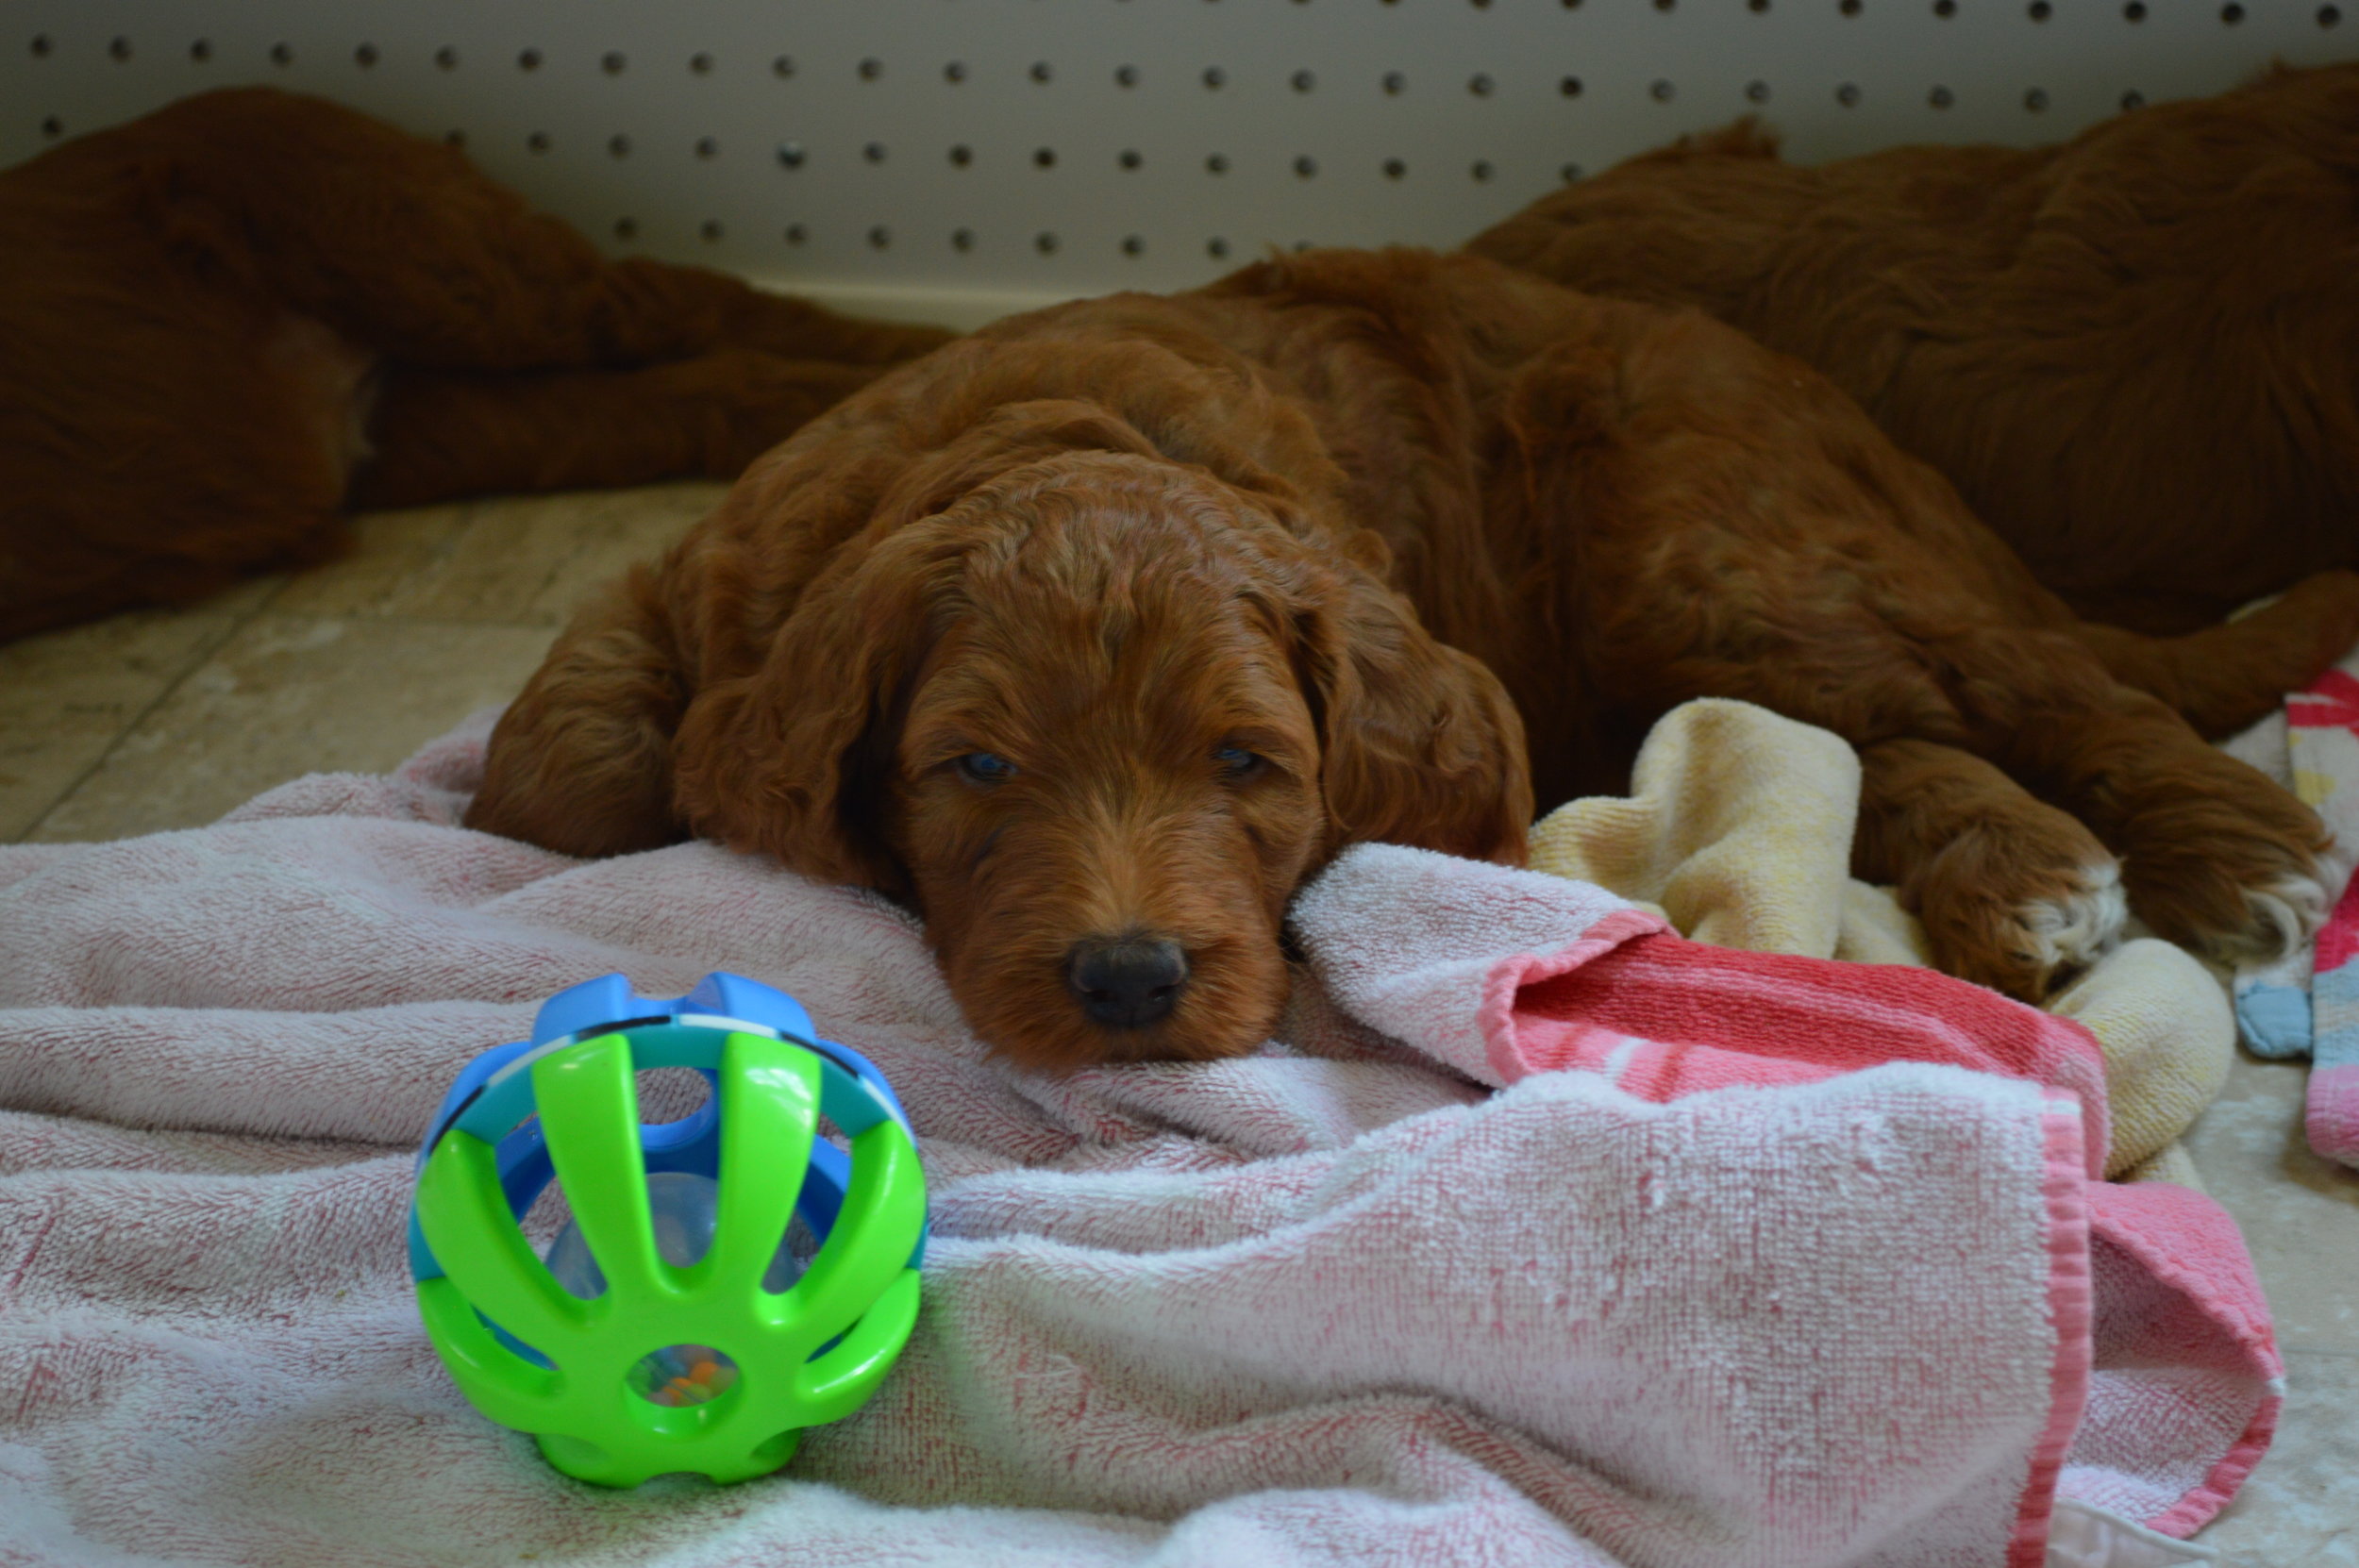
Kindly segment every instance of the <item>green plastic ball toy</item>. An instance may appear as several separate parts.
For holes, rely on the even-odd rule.
[[[793,998],[740,976],[715,973],[681,999],[641,999],[619,974],[574,987],[543,1006],[531,1040],[487,1051],[458,1076],[421,1150],[409,1233],[412,1271],[427,1335],[466,1398],[494,1422],[532,1434],[551,1465],[584,1481],[629,1487],[659,1474],[692,1471],[724,1482],[772,1473],[795,1454],[802,1429],[849,1415],[884,1379],[915,1325],[926,1220],[925,1184],[907,1118],[886,1081],[856,1052],[818,1038]],[[696,1069],[712,1091],[694,1114],[676,1123],[641,1123],[635,1075],[665,1066]],[[560,1185],[574,1220],[544,1256],[527,1237],[522,1220],[552,1178]],[[823,1137],[822,1116],[842,1135],[844,1147]]]

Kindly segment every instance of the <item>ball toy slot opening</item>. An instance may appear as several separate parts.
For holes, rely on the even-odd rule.
[[[848,1414],[882,1380],[914,1324],[925,1194],[905,1117],[876,1071],[853,1052],[728,1017],[589,1031],[488,1052],[455,1085],[421,1155],[411,1257],[427,1329],[462,1391],[492,1419],[535,1434],[551,1463],[581,1478],[620,1485],[683,1469],[728,1480],[768,1472],[791,1457],[800,1428]]]

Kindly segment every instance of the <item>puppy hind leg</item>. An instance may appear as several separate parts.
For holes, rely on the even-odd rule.
[[[367,422],[371,455],[357,468],[347,500],[357,509],[413,506],[474,495],[627,486],[691,475],[732,480],[756,458],[875,376],[872,368],[784,360],[756,353],[732,350],[640,370],[467,374],[393,368]]]
[[[688,837],[672,809],[672,742],[688,699],[687,684],[654,571],[641,566],[577,616],[496,726],[489,744],[484,782],[465,813],[465,826],[580,857],[615,855],[662,846]]]
[[[2176,709],[2206,739],[2224,739],[2277,710],[2286,693],[2300,689],[2359,643],[2359,572],[2333,571],[2308,576],[2276,600],[2243,618],[2176,638],[2152,638],[2114,626],[2082,623],[2073,631],[2117,680],[2157,696]]]
[[[1920,920],[1938,968],[2024,1001],[2038,1002],[2116,944],[2127,911],[2116,861],[2086,826],[2067,813],[2036,799],[1995,765],[1955,747],[1916,740],[1890,740],[1863,746],[1861,811],[1853,853],[1853,874],[1869,881],[1897,884],[1900,903]]]

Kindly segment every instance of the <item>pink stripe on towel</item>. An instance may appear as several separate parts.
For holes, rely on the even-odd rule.
[[[1856,964],[1735,950],[1685,941],[1634,909],[1607,916],[1574,942],[1546,955],[1504,958],[1492,972],[1481,1015],[1492,1064],[1505,1082],[1537,1071],[1611,1069],[1617,1085],[1647,1099],[1664,1100],[1709,1089],[1807,1081],[1895,1060],[1939,1062],[2037,1081],[2078,1096],[2091,1123],[2090,1175],[2101,1175],[2106,1138],[2103,1059],[2095,1041],[2083,1026],[1921,968]]]

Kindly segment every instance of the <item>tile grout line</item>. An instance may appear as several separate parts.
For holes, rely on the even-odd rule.
[[[248,626],[267,610],[286,590],[293,577],[288,575],[262,596],[242,616],[235,618],[219,637],[201,646],[182,668],[143,709],[130,718],[93,759],[17,836],[14,842],[25,844],[118,752],[124,742],[178,692],[188,679]]]

